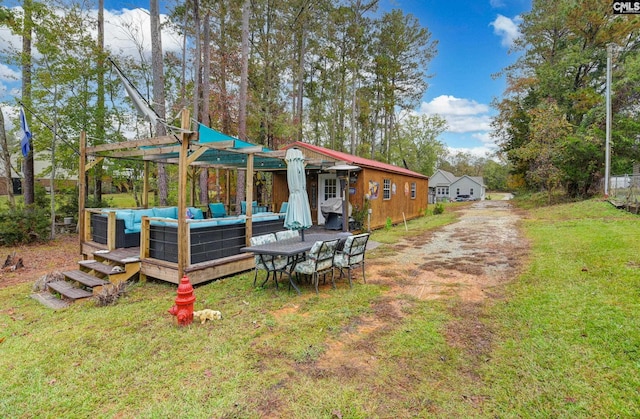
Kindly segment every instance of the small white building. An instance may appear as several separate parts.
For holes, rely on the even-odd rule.
[[[439,169],[429,178],[429,203],[433,203],[446,200],[453,201],[459,195],[468,195],[475,200],[484,200],[486,195],[486,187],[482,177],[473,177],[466,175],[458,177],[449,172]]]

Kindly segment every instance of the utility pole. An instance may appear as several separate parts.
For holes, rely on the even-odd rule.
[[[604,195],[607,199],[609,195],[610,173],[610,149],[611,127],[611,76],[612,54],[612,46],[610,43],[607,47],[607,60],[606,83],[606,132],[605,155],[605,176]]]

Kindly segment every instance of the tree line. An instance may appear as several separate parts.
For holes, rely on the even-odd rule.
[[[510,185],[550,193],[559,188],[574,198],[588,196],[603,191],[601,182],[605,175],[606,102],[608,49],[611,57],[611,158],[611,174],[631,173],[640,156],[640,143],[638,119],[640,91],[639,76],[640,64],[639,45],[640,15],[615,15],[611,0],[533,0],[531,11],[523,15],[520,26],[521,36],[516,42],[515,51],[520,54],[515,63],[504,70],[508,85],[503,97],[494,102],[499,115],[492,121],[493,135],[500,139],[500,150],[511,165]]]
[[[448,128],[441,116],[417,116],[412,112],[428,87],[428,66],[437,53],[437,42],[415,16],[396,9],[380,13],[377,0],[194,0],[166,4],[166,19],[160,20],[158,0],[150,0],[151,52],[146,46],[138,25],[122,23],[121,28],[137,49],[134,55],[111,49],[105,45],[104,1],[92,2],[23,0],[20,8],[0,5],[0,24],[22,39],[22,44],[0,52],[0,63],[22,69],[21,102],[41,118],[28,114],[29,123],[35,133],[34,149],[47,154],[61,173],[76,173],[78,133],[85,130],[90,145],[163,134],[161,125],[153,126],[135,117],[129,101],[107,58],[112,57],[161,116],[171,123],[182,107],[190,107],[193,117],[205,125],[273,149],[298,140],[405,167],[429,175],[448,158],[446,147],[437,137]],[[142,167],[137,162],[118,161],[92,168],[96,198],[100,200],[102,172],[136,179]],[[182,50],[163,50],[161,34],[169,32],[183,37]],[[168,198],[166,168],[159,164],[157,180],[162,205]],[[29,190],[25,190],[25,201],[33,201]],[[206,182],[207,172],[201,172],[201,181]]]

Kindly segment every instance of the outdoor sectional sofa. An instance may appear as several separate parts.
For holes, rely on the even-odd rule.
[[[178,262],[177,207],[128,210],[116,210],[108,209],[91,215],[91,228],[93,242],[107,244],[107,212],[116,211],[116,248],[140,246],[140,233],[142,217],[146,216],[151,218],[149,225],[149,257],[170,262]],[[187,211],[191,218],[187,219],[190,248],[190,263],[195,264],[238,254],[240,248],[246,246],[246,215],[226,216],[209,208],[213,215],[223,215],[212,218],[205,218],[201,209],[189,207]],[[262,212],[252,216],[252,226],[253,236],[284,230],[283,221],[284,213]]]

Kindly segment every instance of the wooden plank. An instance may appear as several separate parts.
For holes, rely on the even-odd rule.
[[[163,136],[151,138],[126,141],[115,143],[103,144],[92,147],[87,147],[85,151],[89,154],[93,154],[99,152],[106,151],[121,150],[129,148],[136,148],[144,146],[153,146],[170,144],[174,144],[178,143],[178,139],[174,136]]]
[[[252,270],[255,266],[255,260],[251,254],[248,258],[234,260],[230,262],[207,267],[188,272],[188,276],[192,284],[194,285],[233,275],[242,272]]]
[[[110,275],[113,271],[114,266],[105,264],[94,260],[84,260],[78,262],[81,267],[98,272],[104,275]],[[119,265],[114,265],[117,266]]]
[[[166,154],[169,153],[178,153],[182,147],[179,145],[173,145],[171,146],[167,146],[157,147],[146,149],[140,149],[121,151],[116,151],[109,154],[109,156],[114,158],[135,157],[146,157]]]
[[[252,207],[251,203],[253,202],[253,188],[254,166],[254,154],[247,154],[246,177],[246,210],[245,233],[245,245],[248,246],[250,245],[250,240],[252,236]]]
[[[88,274],[79,270],[68,271],[62,272],[64,276],[83,285],[91,288],[108,284],[109,282],[95,277]]]
[[[98,157],[93,161],[91,162],[86,165],[85,170],[87,171],[91,169],[104,160],[104,157],[100,156],[102,157]]]
[[[65,281],[55,281],[47,284],[47,288],[51,289],[65,297],[69,299],[74,300],[92,297],[93,295],[92,293],[72,286],[72,285]]]
[[[181,278],[187,265],[189,258],[189,253],[187,237],[188,231],[185,217],[186,211],[187,178],[188,170],[188,137],[183,134],[182,142],[179,157],[179,184],[178,207],[178,270],[177,281]],[[190,124],[190,119],[189,110],[185,108],[182,112],[181,128],[188,129]]]
[[[96,251],[93,254],[96,259],[102,259],[110,261],[119,264],[134,263],[138,263],[140,260],[139,255],[140,251],[138,247],[133,247],[129,248],[125,248],[115,249],[110,251],[106,251],[102,250]]]
[[[79,233],[79,241],[80,251],[82,254],[83,248],[83,241],[86,241],[90,234],[90,225],[87,218],[91,215],[85,212],[86,192],[86,132],[82,130],[80,137],[80,148],[78,185],[79,189],[78,207]]]

